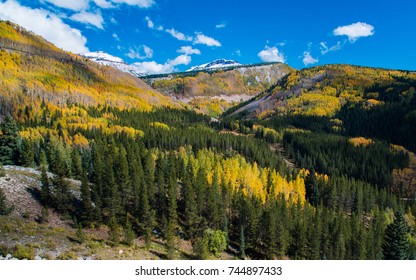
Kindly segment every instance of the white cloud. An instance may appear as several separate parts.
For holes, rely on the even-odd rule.
[[[120,40],[117,34],[115,33],[113,33],[112,36],[115,40],[120,41]]]
[[[132,6],[137,6],[141,8],[148,8],[154,5],[155,3],[155,1],[153,0],[110,0],[114,3],[131,5]]]
[[[96,14],[83,11],[82,11],[71,16],[70,19],[75,21],[91,25],[96,27],[100,29],[104,29],[103,26],[104,20],[100,13]]]
[[[175,38],[181,41],[191,41],[194,39],[190,36],[187,36],[183,33],[176,30],[172,28],[173,29],[166,29],[165,31],[171,35]]]
[[[265,49],[259,52],[258,55],[264,62],[279,62],[284,63],[285,61],[284,54],[278,51],[277,47],[270,47],[266,46]]]
[[[75,11],[79,11],[86,10],[89,6],[89,0],[42,0],[44,1],[52,4],[58,7],[67,9]]]
[[[303,54],[303,60],[302,60],[305,66],[312,64],[314,64],[318,62],[319,60],[317,58],[313,58],[310,52],[309,51],[305,51]]]
[[[79,53],[90,52],[86,46],[87,39],[83,36],[79,30],[72,28],[63,22],[60,18],[48,11],[41,9],[33,9],[28,7],[22,6],[14,0],[10,0],[0,4],[0,18],[14,22],[35,33],[40,35],[60,48],[75,53]]]
[[[374,35],[374,28],[373,26],[366,23],[359,22],[345,26],[341,26],[337,28],[333,31],[333,34],[337,36],[347,36],[350,42],[353,43],[361,37],[366,37]]]
[[[172,65],[170,66],[184,65],[188,65],[191,61],[191,57],[188,55],[183,54],[181,55],[172,60],[168,60],[167,64]]]
[[[96,5],[100,7],[105,9],[110,8],[114,8],[114,5],[110,2],[112,1],[102,0],[93,0]]]
[[[147,62],[142,62],[134,63],[133,65],[138,73],[147,74],[154,74],[169,73],[173,71],[173,66],[172,66],[168,64],[160,64],[154,61],[145,61]]]
[[[227,27],[226,26],[226,24],[224,23],[219,23],[221,24],[217,24],[215,27],[215,28],[220,29]]]
[[[221,43],[213,38],[207,36],[201,33],[196,33],[196,37],[194,41],[195,44],[203,44],[209,46],[213,46],[220,47],[221,45]]]
[[[117,20],[113,17],[111,17],[110,20],[111,23],[114,24],[118,24]]]
[[[142,45],[138,47],[135,46],[129,49],[129,53],[125,54],[132,59],[136,59],[134,58],[141,59],[145,59],[152,58],[153,56],[153,50],[149,47],[145,45]]]
[[[327,46],[326,42],[320,42],[320,46],[321,54],[324,55],[328,53],[328,52],[337,51],[341,49],[342,49],[343,45],[339,40],[337,43],[337,44],[330,47]]]
[[[133,63],[133,65],[138,73],[149,74],[153,74],[170,73],[176,70],[174,66],[181,65],[188,65],[191,61],[191,57],[183,54],[171,60],[167,60],[165,64],[160,64],[154,61],[147,61],[143,62]]]
[[[234,55],[241,57],[241,50],[235,50],[237,51],[233,52],[233,56]]]
[[[151,21],[150,17],[146,16],[145,19],[149,28],[152,29],[154,28],[154,24],[152,20]]]
[[[182,53],[186,55],[199,54],[197,55],[201,54],[200,50],[199,49],[195,49],[190,46],[183,46],[178,50],[177,51],[178,53]]]

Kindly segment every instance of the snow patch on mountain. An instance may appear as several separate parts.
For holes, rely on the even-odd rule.
[[[141,73],[134,65],[130,65],[128,64],[122,59],[118,57],[114,56],[102,51],[97,51],[99,52],[92,52],[79,54],[82,56],[89,59],[102,65],[109,66],[119,70],[123,72],[129,73],[137,77],[141,77],[146,73]]]
[[[238,62],[233,60],[219,59],[218,59],[211,62],[197,66],[191,67],[191,68],[187,70],[187,72],[194,71],[213,70],[217,69],[233,67],[239,66],[243,65]]]

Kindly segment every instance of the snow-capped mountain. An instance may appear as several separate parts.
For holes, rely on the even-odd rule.
[[[192,67],[188,70],[186,71],[194,71],[211,70],[223,68],[236,67],[234,66],[239,66],[243,65],[238,62],[233,60],[219,59],[218,59],[211,62],[197,66]]]
[[[130,65],[128,64],[122,59],[118,57],[114,56],[102,51],[97,51],[99,52],[94,52],[84,53],[80,54],[80,55],[89,59],[102,65],[110,66],[124,72],[129,73],[137,77],[143,76],[143,73],[139,73],[134,65]]]

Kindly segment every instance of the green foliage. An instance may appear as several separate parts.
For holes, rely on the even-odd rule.
[[[224,251],[227,247],[227,237],[226,233],[220,230],[216,230],[208,229],[204,231],[203,239],[205,239],[205,241],[208,247],[208,249],[213,255],[218,257],[219,253]]]
[[[16,244],[13,251],[13,256],[18,259],[23,259],[32,260],[36,257],[35,256],[34,248],[30,246],[26,245]]]
[[[193,251],[197,259],[201,260],[205,260],[209,259],[210,255],[210,254],[208,246],[208,241],[206,238],[198,237],[193,244]]]
[[[406,260],[411,257],[410,244],[410,240],[408,234],[409,230],[405,221],[403,213],[399,209],[395,214],[394,222],[387,226],[385,233],[384,241],[382,246],[383,258],[387,260]]]
[[[129,218],[127,218],[126,223],[124,227],[124,243],[129,246],[132,246],[134,242],[135,237],[136,237],[134,232],[132,228],[132,225]]]
[[[5,164],[3,165],[13,164],[17,162],[18,156],[18,144],[19,138],[17,125],[15,120],[11,116],[7,116],[4,121],[0,125],[0,163]]]
[[[383,143],[379,142],[366,146],[354,146],[348,140],[348,138],[336,135],[298,132],[286,132],[283,139],[285,148],[301,167],[311,170],[315,169],[321,173],[337,176],[345,175],[369,182],[380,187],[386,187],[392,182],[391,173],[393,169],[406,167],[409,162],[409,157],[406,153],[393,151],[389,146]]]
[[[86,241],[86,237],[87,238],[85,233],[83,229],[81,224],[79,224],[77,228],[76,236],[77,240],[80,244],[82,244]]]
[[[112,246],[117,246],[119,245],[121,240],[121,236],[122,232],[121,233],[121,228],[117,222],[117,221],[114,215],[110,219],[108,227],[109,227],[109,239],[110,241]]]

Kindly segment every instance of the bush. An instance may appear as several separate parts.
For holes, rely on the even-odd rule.
[[[32,247],[19,244],[16,244],[14,249],[13,256],[18,259],[24,259],[33,260],[35,256],[34,248]]]

